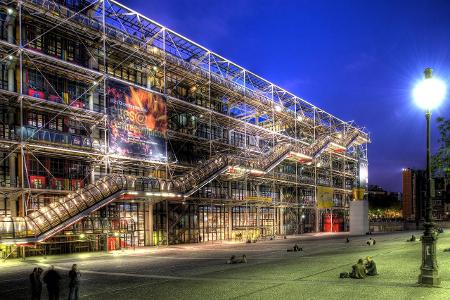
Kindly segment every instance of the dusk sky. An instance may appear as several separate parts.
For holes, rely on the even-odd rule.
[[[369,183],[379,185],[390,191],[401,191],[401,171],[402,167],[425,168],[425,113],[415,106],[411,97],[411,91],[416,82],[421,79],[424,67],[432,67],[435,74],[450,84],[450,1],[298,1],[225,1],[195,0],[183,1],[129,0],[122,3],[248,69],[344,120],[355,120],[358,125],[367,127],[373,143],[369,146]],[[432,143],[436,149],[438,133],[435,120],[437,116],[450,117],[450,97],[432,114]]]

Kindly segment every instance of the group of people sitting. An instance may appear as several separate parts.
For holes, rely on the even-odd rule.
[[[376,240],[371,238],[369,238],[369,239],[366,243],[367,245],[372,246],[376,244]]]
[[[234,255],[231,256],[229,260],[228,259],[226,263],[229,264],[246,263],[247,263],[247,259],[245,254],[240,258],[236,258],[236,256]]]
[[[298,244],[295,244],[293,248],[289,248],[288,247],[287,252],[297,252],[302,251],[304,250],[300,247],[299,246]]]
[[[367,255],[366,259],[359,259],[357,263],[358,264],[352,265],[352,269],[351,273],[345,272],[340,273],[340,278],[346,278],[363,279],[367,276],[373,276],[378,275],[376,264],[372,257]]]

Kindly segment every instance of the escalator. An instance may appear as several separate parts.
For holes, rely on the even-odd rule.
[[[127,190],[128,185],[132,184],[127,176],[119,175],[108,175],[82,189],[48,205],[43,207],[24,217],[7,217],[0,220],[0,241],[14,243],[27,243],[43,241],[60,231],[87,216],[92,212],[106,205],[116,199]]]
[[[143,178],[113,174],[105,176],[94,183],[42,208],[24,217],[8,217],[0,218],[0,243],[9,243],[14,244],[39,242],[48,238],[89,215],[89,214],[128,193],[135,195],[139,192],[146,192],[140,190],[136,192],[137,182]],[[181,200],[190,196],[202,187],[226,171],[230,167],[240,162],[239,158],[220,154],[215,156],[179,177],[171,180],[155,179],[158,183],[160,193],[157,195],[162,196],[176,195]],[[246,162],[245,165],[264,172],[268,172],[285,159],[291,152],[295,150],[291,143],[279,143],[269,153]],[[313,145],[306,151],[313,154],[321,153],[330,142],[329,138]]]

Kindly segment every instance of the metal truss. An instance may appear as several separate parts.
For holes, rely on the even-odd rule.
[[[49,143],[24,135],[24,130],[18,131],[15,139],[1,137],[3,152],[20,154],[23,160],[27,152],[78,158],[91,164],[93,172],[103,175],[115,173],[150,175],[163,170],[163,179],[175,180],[198,163],[184,161],[179,150],[187,145],[202,155],[197,158],[204,161],[218,155],[240,157],[244,161],[254,160],[282,143],[291,144],[294,150],[280,165],[256,177],[246,170],[221,175],[205,185],[204,190],[214,183],[220,185],[225,181],[238,181],[245,185],[269,186],[273,194],[284,188],[294,188],[286,197],[296,199],[291,202],[280,199],[269,204],[245,202],[249,205],[267,205],[279,207],[304,207],[305,203],[299,193],[306,191],[314,193],[318,185],[334,186],[336,197],[346,198],[335,207],[345,207],[344,202],[348,201],[357,176],[356,166],[360,160],[367,161],[367,145],[371,139],[366,129],[340,119],[233,62],[125,6],[114,0],[61,1],[39,0],[0,1],[0,5],[9,18],[18,18],[19,34],[11,40],[0,40],[0,63],[18,68],[18,86],[14,89],[0,89],[0,104],[18,108],[20,116],[20,127],[25,128],[24,111],[40,111],[69,118],[80,123],[92,135],[97,131],[98,146],[84,149]],[[144,161],[109,154],[107,137],[109,117],[106,101],[107,80],[115,80],[166,96],[168,117],[171,125],[168,131],[167,147],[169,159],[165,162]],[[83,85],[83,91],[72,102],[64,104],[45,100],[25,92],[24,79],[25,70],[30,69],[41,75],[50,92],[62,99],[58,88],[52,85],[51,76],[63,77]],[[52,55],[35,44],[51,35],[69,40],[85,50],[87,56],[84,62],[77,62]],[[76,107],[77,98],[97,96],[98,103],[90,104],[89,109]],[[242,199],[216,198],[217,203],[243,203],[246,196],[253,192],[246,190]],[[33,37],[24,36],[25,25],[39,29]],[[192,201],[202,202],[207,199],[193,193]],[[196,119],[191,125],[182,124],[181,118]],[[18,187],[23,191],[27,185],[23,175]],[[301,156],[307,150],[309,159]],[[287,173],[281,169],[296,169]],[[132,81],[130,73],[136,74]],[[307,203],[312,210],[314,204]]]

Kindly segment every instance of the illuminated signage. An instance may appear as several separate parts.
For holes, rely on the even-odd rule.
[[[166,102],[165,98],[158,94],[152,93],[143,89],[113,81],[108,81],[107,92],[110,121],[109,136],[109,153],[130,157],[136,157],[149,160],[166,161],[166,143],[167,125]]]

